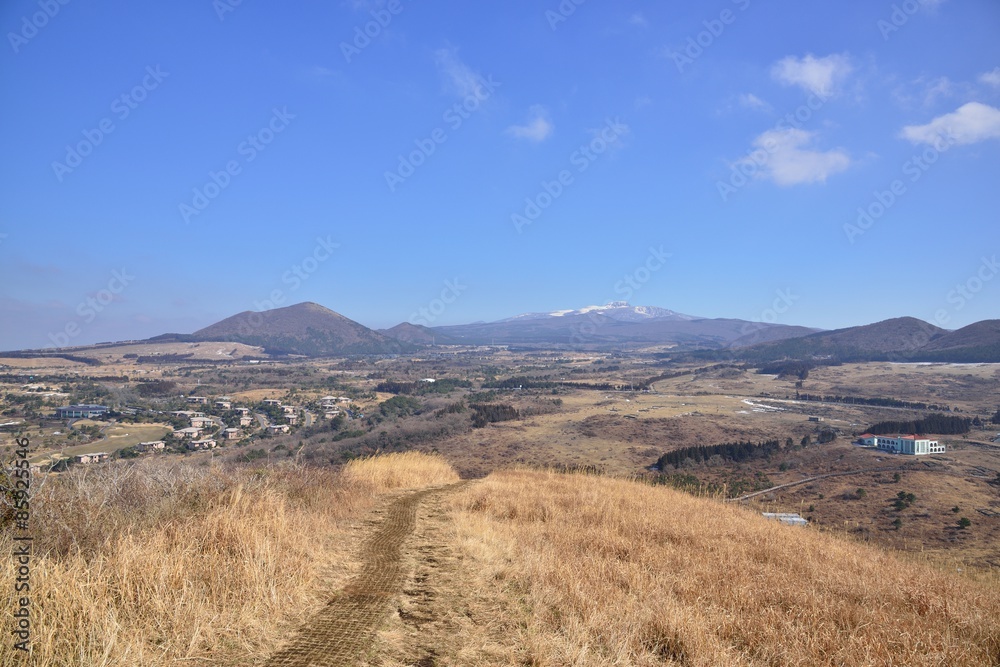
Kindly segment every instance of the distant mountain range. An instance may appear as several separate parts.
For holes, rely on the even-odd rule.
[[[728,359],[761,364],[786,359],[844,361],[1000,362],[1000,320],[987,320],[952,332],[911,317],[891,319],[873,324],[828,331],[798,326],[758,323],[735,319],[694,317],[662,308],[613,302],[607,305],[520,315],[493,322],[431,327],[405,323],[377,332],[316,303],[303,303],[261,312],[245,311],[190,334],[164,334],[147,342],[236,342],[263,347],[269,354],[313,357],[398,354],[440,345],[492,345],[544,349],[617,350],[656,346],[669,347],[670,352],[705,359]]]
[[[444,334],[461,343],[478,345],[499,344],[530,347],[548,347],[586,349],[590,350],[657,345],[681,346],[686,349],[727,347],[748,336],[755,334],[765,336],[762,340],[776,340],[791,336],[799,336],[817,331],[813,329],[756,323],[735,319],[684,319],[676,314],[664,317],[637,317],[633,319],[616,319],[616,317],[631,317],[621,310],[612,311],[611,315],[597,309],[580,314],[578,310],[559,315],[512,318],[491,323],[481,323],[435,327],[434,331]]]

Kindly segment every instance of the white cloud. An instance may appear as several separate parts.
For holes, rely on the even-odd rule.
[[[979,81],[985,84],[995,87],[1000,87],[1000,67],[996,67],[993,71],[982,73],[978,78]]]
[[[647,20],[642,13],[636,12],[631,15],[629,19],[629,23],[634,26],[641,27],[645,27],[649,24]]]
[[[739,168],[743,165],[753,165],[757,177],[769,179],[778,185],[787,186],[807,183],[824,182],[829,176],[846,170],[851,164],[851,160],[847,153],[841,149],[822,151],[809,148],[817,133],[793,128],[779,130],[777,129],[765,132],[756,138],[753,143],[755,150],[751,155],[736,162],[734,168]]]
[[[518,139],[524,139],[538,143],[543,141],[550,136],[554,128],[553,124],[549,119],[548,114],[545,108],[539,105],[535,105],[530,108],[531,118],[523,125],[513,125],[509,127],[505,131],[508,135]]]
[[[464,64],[457,56],[457,49],[451,48],[442,48],[435,52],[435,61],[439,70],[445,77],[453,92],[460,97],[477,96],[482,86],[483,77]]]
[[[770,110],[771,106],[767,103],[752,93],[747,93],[739,95],[738,100],[740,106],[750,109],[759,110]]]
[[[790,55],[773,64],[771,72],[773,78],[785,85],[796,85],[823,98],[831,97],[853,68],[847,55],[834,54],[818,59],[810,53],[800,59]]]
[[[899,135],[913,143],[934,144],[939,138],[957,144],[970,144],[991,139],[1000,139],[1000,109],[977,102],[970,102],[960,107],[955,111],[935,118],[925,125],[905,126]]]

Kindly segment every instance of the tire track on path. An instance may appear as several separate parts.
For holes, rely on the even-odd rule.
[[[403,584],[402,545],[415,528],[417,507],[430,495],[455,490],[466,482],[461,482],[447,486],[421,490],[396,499],[386,510],[386,517],[376,531],[363,545],[361,555],[362,569],[297,635],[292,643],[275,654],[264,664],[268,667],[340,667],[353,664],[370,644],[381,621],[392,608],[391,602],[400,592]]]

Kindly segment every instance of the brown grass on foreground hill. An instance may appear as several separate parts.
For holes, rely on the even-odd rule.
[[[266,657],[285,634],[327,601],[325,596],[351,573],[351,552],[357,540],[350,527],[387,487],[434,485],[450,468],[435,457],[409,453],[405,458],[385,457],[356,464],[354,474],[342,476],[334,471],[296,468],[231,471],[183,465],[125,464],[69,472],[46,480],[31,502],[35,557],[31,562],[32,654],[29,660],[13,649],[10,612],[0,624],[0,664],[136,666],[177,664],[208,665],[249,665]],[[0,560],[0,588],[5,610],[14,610],[15,561],[7,556]],[[0,533],[0,553],[11,554],[10,531]],[[413,466],[406,476],[382,470]]]
[[[368,485],[379,491],[417,488],[447,484],[459,481],[459,477],[455,470],[443,459],[413,451],[352,460],[344,467],[343,476],[346,481],[358,484]]]
[[[779,525],[745,510],[663,488],[615,479],[525,471],[500,472],[452,497],[457,535],[474,591],[464,599],[475,622],[459,617],[448,664],[616,665],[640,666],[670,664],[693,665],[1000,665],[1000,588],[995,574],[954,574],[913,557],[887,552],[813,530]]]

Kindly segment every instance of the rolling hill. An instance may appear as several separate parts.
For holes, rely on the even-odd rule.
[[[955,331],[949,331],[913,317],[901,317],[867,325],[817,333],[781,341],[755,344],[740,350],[737,354],[748,361],[763,362],[789,358],[797,359],[826,358],[847,362],[880,361],[1000,362],[1000,320],[990,320],[976,323]]]
[[[407,344],[366,327],[318,304],[308,302],[261,312],[245,311],[197,331],[185,338],[189,340],[238,342],[263,347],[269,354],[296,354],[310,356],[333,356],[363,354],[395,354],[410,348]]]
[[[1000,320],[984,320],[967,326],[939,337],[920,350],[921,361],[935,361],[940,360],[977,362],[987,360],[1000,361]]]
[[[449,345],[458,343],[454,339],[444,334],[439,333],[427,327],[404,322],[388,329],[381,329],[377,331],[388,337],[404,343],[416,345]]]

